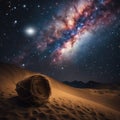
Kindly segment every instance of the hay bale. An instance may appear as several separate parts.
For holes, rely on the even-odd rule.
[[[51,90],[49,82],[46,78],[40,75],[35,75],[33,76],[28,78],[22,81],[18,82],[16,86],[16,90],[20,99],[26,103],[31,104],[40,105],[48,101],[48,97],[49,98],[51,94]]]

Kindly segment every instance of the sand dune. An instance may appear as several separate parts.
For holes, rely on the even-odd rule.
[[[90,89],[78,89],[70,87],[59,82],[45,75],[38,73],[31,72],[12,65],[1,64],[0,67],[0,120],[120,120],[120,116],[119,107],[120,96],[119,91],[115,91],[103,90],[102,91]],[[49,82],[51,90],[51,94],[47,103],[43,104],[40,106],[29,105],[29,106],[20,101],[20,99],[16,96],[18,96],[16,90],[15,92],[16,86],[18,82],[34,75],[37,75],[45,77]],[[116,101],[114,100],[117,99]]]

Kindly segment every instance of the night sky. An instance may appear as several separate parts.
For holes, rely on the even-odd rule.
[[[28,69],[33,71],[40,72],[44,74],[48,75],[61,81],[71,81],[76,80],[85,82],[91,80],[101,82],[120,82],[120,0],[0,0],[0,62],[12,63]]]

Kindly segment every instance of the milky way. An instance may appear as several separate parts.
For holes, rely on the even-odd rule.
[[[35,41],[30,44],[28,48],[24,48],[23,52],[13,59],[15,61],[20,62],[26,58],[32,51],[36,51],[36,50],[40,52],[40,57],[43,58],[47,58],[51,59],[51,62],[57,64],[55,63],[60,63],[71,59],[72,61],[72,56],[76,54],[76,52],[75,54],[76,49],[80,49],[80,47],[78,44],[82,41],[82,37],[84,37],[88,32],[88,34],[93,31],[97,31],[102,27],[109,25],[115,18],[115,12],[113,7],[114,5],[114,1],[110,0],[88,0],[84,1],[78,0],[71,3],[70,3],[59,10],[57,14],[53,15],[53,19],[49,24],[48,26],[45,26],[45,28],[38,36]]]

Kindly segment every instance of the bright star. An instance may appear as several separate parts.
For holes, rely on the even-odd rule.
[[[16,20],[15,19],[14,24],[17,24],[18,21]]]
[[[26,8],[26,5],[24,3],[23,8]]]
[[[36,35],[35,34],[36,32],[35,28],[31,27],[29,27],[25,29],[25,33],[30,36]]]
[[[20,66],[25,67],[25,64],[23,64]]]

